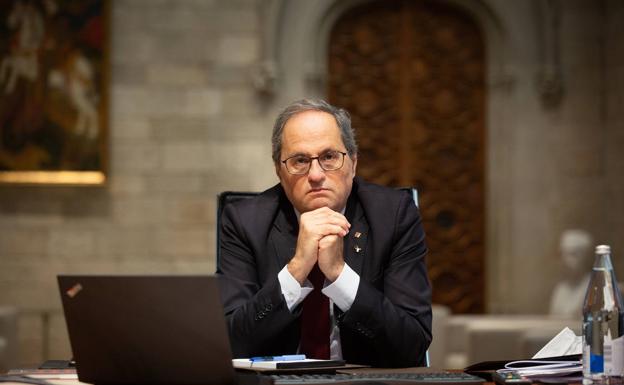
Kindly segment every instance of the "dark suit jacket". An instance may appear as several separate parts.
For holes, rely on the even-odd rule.
[[[347,362],[383,367],[415,366],[424,364],[425,352],[431,342],[431,291],[426,272],[425,257],[427,251],[419,213],[410,195],[405,192],[370,184],[355,177],[352,191],[348,199],[345,215],[352,226],[344,241],[344,257],[346,262],[361,278],[355,299],[349,311],[343,313],[334,307],[337,322],[339,326],[343,356]],[[220,277],[222,296],[234,357],[245,357],[296,353],[300,339],[300,325],[301,305],[289,312],[277,276],[280,271],[294,255],[299,224],[292,207],[279,184],[256,197],[230,204],[223,213],[220,237],[221,256],[217,272]],[[357,232],[361,233],[360,238],[354,238]]]

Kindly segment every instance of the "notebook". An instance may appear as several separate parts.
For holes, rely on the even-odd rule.
[[[72,350],[77,367],[78,377],[81,382],[97,384],[213,384],[218,385],[233,384],[235,380],[231,353],[225,321],[219,296],[217,278],[212,276],[149,276],[59,275],[58,281]]]

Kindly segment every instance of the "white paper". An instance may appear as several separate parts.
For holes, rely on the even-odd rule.
[[[241,359],[232,359],[233,367],[236,368],[241,368],[245,369],[252,368],[272,369],[276,369],[278,363],[305,363],[319,361],[327,361],[329,360],[311,359],[298,360],[290,361],[292,360],[276,361],[252,361],[246,358]]]
[[[542,361],[524,360],[522,361],[514,361],[507,363],[503,369],[496,370],[500,373],[516,372],[520,375],[526,377],[551,377],[566,376],[580,373],[582,369],[581,361]]]
[[[582,337],[576,336],[570,328],[566,327],[552,339],[539,351],[531,358],[537,359],[562,356],[567,355],[582,354]]]

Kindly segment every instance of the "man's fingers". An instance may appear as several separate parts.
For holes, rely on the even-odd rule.
[[[331,218],[342,219],[346,220],[346,218],[340,213],[336,211],[330,209],[326,207],[323,207],[318,209],[307,212],[302,214],[302,218]]]
[[[341,226],[333,224],[327,224],[319,226],[319,233],[324,237],[332,235],[343,237],[348,233],[348,230]]]
[[[302,214],[300,220],[300,225],[312,231],[318,226],[321,227],[325,225],[334,225],[343,228],[347,233],[351,225],[343,215],[328,208],[322,208]],[[324,233],[323,235],[330,234],[328,233]]]
[[[337,235],[331,234],[325,236],[319,240],[319,248],[326,248],[332,246],[342,238]]]

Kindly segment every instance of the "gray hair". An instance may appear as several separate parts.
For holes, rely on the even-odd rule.
[[[272,136],[272,156],[273,160],[277,165],[280,161],[282,145],[282,136],[284,127],[290,118],[299,113],[307,111],[321,111],[331,114],[335,119],[340,131],[342,140],[350,157],[353,158],[357,153],[357,144],[355,138],[355,133],[351,126],[351,120],[347,110],[333,106],[321,99],[302,99],[292,103],[283,109],[276,119],[273,129]]]

